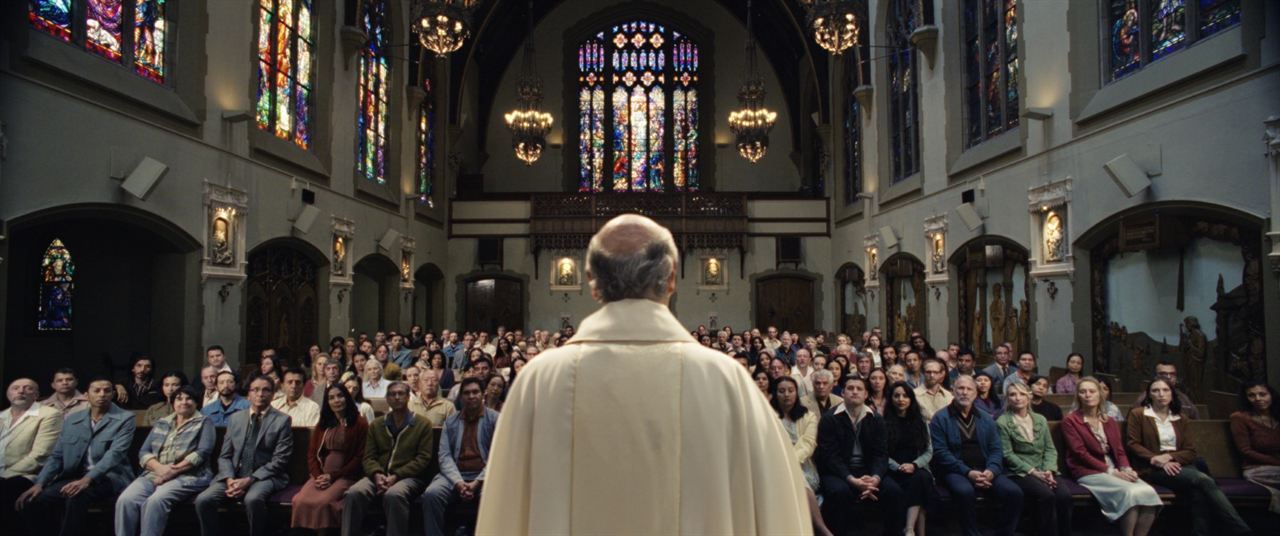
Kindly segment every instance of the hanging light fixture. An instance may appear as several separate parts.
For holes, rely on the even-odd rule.
[[[533,25],[533,1],[529,0],[528,31],[524,49],[524,58],[521,76],[517,85],[517,108],[505,114],[504,118],[507,126],[512,132],[512,144],[516,157],[527,165],[531,165],[539,159],[546,142],[546,137],[553,123],[552,115],[540,110],[543,94],[542,80],[538,76],[536,70]]]
[[[460,49],[471,33],[471,10],[480,0],[414,0],[412,22],[412,30],[417,36],[421,45],[439,56],[445,56]]]
[[[823,49],[834,55],[838,55],[856,44],[860,31],[860,27],[855,6],[855,0],[800,0],[807,11],[806,23],[812,32],[815,42]]]
[[[767,151],[769,141],[768,135],[778,115],[764,107],[765,87],[762,77],[758,73],[756,59],[756,50],[751,20],[751,0],[747,1],[747,43],[746,48],[747,68],[746,77],[737,95],[741,108],[729,114],[729,124],[731,131],[735,134],[737,147],[741,156],[754,163],[761,159]]]

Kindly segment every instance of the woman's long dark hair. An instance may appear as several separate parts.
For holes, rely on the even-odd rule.
[[[1247,394],[1249,390],[1258,387],[1263,387],[1267,389],[1272,399],[1272,403],[1269,409],[1269,413],[1272,418],[1280,423],[1280,396],[1277,395],[1277,390],[1265,382],[1257,380],[1252,380],[1245,383],[1239,394],[1239,399],[1242,410],[1249,414],[1255,413],[1252,403],[1248,399]]]
[[[183,372],[177,370],[173,370],[164,373],[160,378],[160,386],[163,391],[163,380],[172,377],[178,378],[180,383],[179,390],[189,385],[189,381],[187,377]],[[174,399],[178,391],[175,391],[174,395],[166,397],[165,403],[172,409]],[[199,409],[200,405],[198,400],[197,405],[197,409]]]
[[[1146,397],[1142,404],[1147,407],[1152,407],[1153,401],[1151,394],[1151,387],[1157,382],[1162,382],[1171,390],[1171,400],[1169,404],[1169,410],[1171,415],[1181,415],[1182,408],[1182,404],[1177,392],[1171,383],[1163,379],[1157,378],[1149,383],[1146,389]]]
[[[769,390],[771,397],[770,404],[773,408],[780,418],[785,417],[798,422],[806,413],[808,409],[800,403],[798,384],[794,378],[790,376],[782,376],[771,381]],[[795,403],[788,413],[784,414],[781,405],[779,397],[777,393],[779,386],[785,382],[790,382],[797,391],[797,399]]]
[[[333,428],[339,425],[339,418],[334,412],[328,403],[328,396],[332,390],[337,389],[342,395],[346,402],[342,417],[342,421],[348,426],[354,426],[360,416],[356,403],[351,395],[341,383],[337,383],[329,386],[325,391],[325,397],[321,404],[321,416],[319,422],[319,426],[323,429]]]
[[[922,413],[913,389],[905,382],[899,381],[892,384],[886,388],[886,407],[882,413],[885,420],[887,443],[891,455],[895,451],[894,447],[900,439],[909,440],[914,452],[918,455],[928,448],[927,429]],[[911,402],[903,416],[899,416],[897,409],[892,401],[895,391],[901,387]]]

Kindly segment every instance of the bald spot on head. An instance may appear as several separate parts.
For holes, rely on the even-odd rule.
[[[650,219],[645,217],[633,214],[625,214],[608,221],[593,238],[599,250],[611,256],[620,255],[632,255],[640,252],[653,243],[670,237],[670,232]]]

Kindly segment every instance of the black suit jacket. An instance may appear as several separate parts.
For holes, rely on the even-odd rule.
[[[863,460],[863,468],[855,471],[852,465],[852,455],[855,437],[852,423],[843,405],[822,416],[819,424],[818,441],[815,458],[819,472],[824,475],[834,476],[844,480],[851,476],[873,475],[883,477],[888,472],[887,439],[883,418],[872,412],[862,419],[857,440],[861,445]]]

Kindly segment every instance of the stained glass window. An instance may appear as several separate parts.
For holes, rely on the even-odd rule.
[[[1105,28],[1109,50],[1108,55],[1107,74],[1110,80],[1116,80],[1135,72],[1149,63],[1192,45],[1199,40],[1236,25],[1240,20],[1240,0],[1118,0],[1107,0],[1107,22]],[[1195,5],[1189,9],[1188,3]]]
[[[256,119],[259,128],[272,133],[278,138],[290,141],[304,149],[310,147],[313,99],[315,35],[312,0],[258,0],[257,85]]]
[[[586,192],[614,191],[659,192],[670,188],[676,191],[696,191],[699,187],[699,46],[687,35],[658,23],[643,21],[632,21],[611,26],[581,43],[578,48],[578,119],[579,190]]]
[[[917,26],[916,12],[913,7],[915,2],[908,0],[892,0],[890,9],[886,35],[890,50],[886,52],[889,78],[889,103],[892,181],[896,183],[918,172],[920,165],[920,150],[917,48],[911,43],[910,36]]]
[[[54,239],[45,250],[41,260],[40,291],[37,313],[37,330],[42,331],[69,331],[72,327],[72,302],[74,287],[75,264],[72,260],[70,252],[60,239]]]
[[[425,96],[419,110],[419,121],[417,133],[417,186],[416,191],[428,207],[434,207],[433,192],[433,182],[435,162],[434,143],[434,129],[435,123],[432,87],[429,78],[424,78],[422,85],[425,92]]]
[[[166,23],[165,16],[166,0],[140,0],[135,6],[133,40],[135,69],[141,75],[157,82],[163,82],[165,74],[164,63]]]
[[[69,43],[72,38],[72,29],[71,0],[29,0],[28,18],[32,26]]]
[[[368,38],[367,42],[359,56],[359,86],[357,106],[359,106],[356,147],[356,169],[369,180],[381,185],[386,183],[387,172],[386,168],[388,140],[388,86],[390,81],[389,62],[389,49],[391,36],[387,8],[385,0],[373,0],[365,4],[362,24]]]
[[[1018,32],[1016,0],[965,0],[963,13],[966,66],[965,71],[965,122],[966,146],[976,145],[1017,125],[1019,121],[1018,79],[1019,63],[1017,44]]]
[[[27,0],[29,22],[33,27],[62,41],[72,43],[108,60],[132,68],[140,75],[159,83],[165,83],[168,30],[166,5],[168,0]]]
[[[865,32],[859,38],[858,46],[853,52],[845,54],[845,73],[847,77],[847,90],[844,95],[844,103],[845,117],[843,133],[844,155],[844,201],[846,205],[853,204],[857,199],[857,194],[863,191],[862,164],[861,108],[854,92],[859,86],[868,84],[870,74],[865,45]]]

